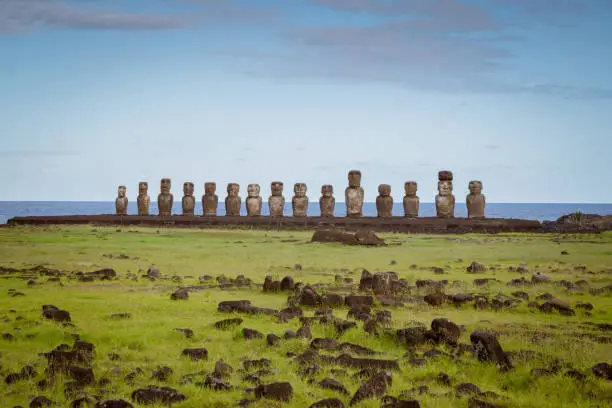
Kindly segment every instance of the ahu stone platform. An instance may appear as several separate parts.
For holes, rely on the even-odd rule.
[[[377,232],[430,233],[461,233],[546,232],[539,221],[516,219],[499,219],[489,218],[483,219],[426,217],[420,218],[393,217],[279,217],[211,216],[186,216],[182,215],[160,216],[116,215],[68,215],[66,216],[46,216],[16,217],[7,221],[8,225],[34,225],[83,224],[116,226],[193,227],[199,228],[218,227],[233,228],[231,227],[273,230],[309,230],[322,228],[368,229]]]

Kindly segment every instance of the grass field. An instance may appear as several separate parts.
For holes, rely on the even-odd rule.
[[[187,301],[172,301],[169,295],[181,286],[205,286],[197,279],[202,275],[234,277],[241,274],[260,285],[269,273],[277,280],[289,274],[297,282],[325,284],[324,290],[334,293],[337,275],[354,280],[356,292],[363,267],[371,272],[393,271],[413,285],[417,279],[449,280],[444,292],[510,296],[517,290],[526,291],[531,301],[545,292],[574,306],[580,302],[593,304],[592,312],[576,309],[574,317],[529,308],[526,300],[513,308],[498,310],[475,310],[472,304],[433,307],[421,301],[426,293],[412,288],[403,300],[403,306],[382,307],[392,312],[394,326],[377,337],[364,332],[361,322],[343,334],[339,341],[360,344],[382,353],[374,358],[397,359],[400,367],[386,393],[396,397],[425,384],[430,392],[405,398],[418,400],[422,407],[467,407],[469,398],[457,398],[453,389],[460,383],[472,383],[499,396],[487,401],[504,407],[612,407],[612,382],[592,375],[591,367],[600,362],[612,363],[612,333],[603,323],[612,324],[612,299],[610,292],[592,295],[589,290],[612,284],[612,234],[559,236],[547,235],[482,235],[440,236],[382,234],[389,246],[372,248],[310,243],[311,232],[128,228],[80,227],[28,227],[0,228],[0,267],[22,270],[40,265],[67,273],[58,281],[37,275],[35,285],[26,284],[32,272],[1,272],[0,277],[0,333],[11,333],[13,340],[0,339],[0,406],[27,406],[34,397],[43,395],[65,407],[82,394],[101,400],[119,398],[129,401],[133,390],[154,384],[170,386],[189,398],[173,407],[232,407],[245,398],[253,400],[251,407],[305,407],[324,398],[339,398],[347,406],[362,381],[352,377],[354,369],[338,372],[338,367],[321,364],[319,372],[311,377],[300,373],[298,364],[286,355],[289,351],[298,354],[309,348],[310,339],[281,340],[278,346],[268,346],[265,339],[245,340],[240,331],[245,327],[282,336],[286,329],[298,330],[298,319],[282,322],[270,315],[239,315],[245,322],[238,328],[223,331],[214,328],[214,322],[235,316],[216,311],[219,301],[248,299],[256,306],[285,309],[289,292],[263,293],[260,286],[191,290]],[[469,335],[475,328],[495,331],[504,350],[512,355],[513,371],[501,372],[493,365],[479,362],[470,352],[456,358],[442,356],[415,367],[409,360],[407,346],[395,341],[394,331],[414,324],[429,322],[442,316],[463,327],[460,342],[470,344]],[[36,383],[45,377],[46,359],[39,355],[65,343],[72,346],[74,333],[96,346],[96,356],[91,363],[97,382],[65,398],[65,379],[60,376],[46,389],[37,388]],[[264,384],[285,380],[293,386],[293,397],[288,404],[266,399],[258,400],[247,390],[255,385],[243,380],[242,360],[266,358],[272,361],[271,373],[261,378]],[[233,366],[232,391],[213,391],[195,384],[211,372],[219,358]],[[41,318],[41,306],[49,303],[70,312],[73,328]],[[77,272],[88,272],[111,267],[119,274],[118,280],[83,282],[69,277]],[[536,270],[548,275],[553,282],[521,288],[507,287],[506,282],[524,276],[529,279]],[[29,364],[37,370],[36,377],[5,385],[4,378]],[[318,387],[317,383],[326,377],[337,379],[350,391],[348,396]],[[184,348],[206,347],[209,359],[195,362],[180,355]],[[313,337],[335,337],[333,327],[316,323],[312,328]],[[558,372],[538,379],[531,371],[535,368],[550,368],[555,361],[562,366]],[[164,365],[173,371],[165,382],[150,378],[153,372]],[[469,274],[465,268],[474,260],[489,267],[485,273]],[[586,286],[570,291],[555,282],[586,280]],[[153,281],[143,276],[149,267],[157,267],[165,278]],[[564,374],[571,368],[588,375],[582,382]],[[480,288],[471,282],[476,278],[494,278],[498,280]],[[368,399],[355,407],[381,407],[381,399]],[[451,384],[443,384],[435,379],[441,371],[449,375]],[[190,328],[195,335],[188,339],[174,328]],[[131,382],[124,377],[139,367],[143,372]],[[337,308],[333,314],[346,320],[348,308]],[[418,356],[435,346],[427,345],[412,350]],[[522,263],[527,264],[525,273],[508,270]],[[128,312],[132,317],[118,320],[108,316]],[[445,274],[435,274],[429,267],[441,267]],[[196,374],[194,382],[183,381],[188,374]],[[304,308],[305,316],[313,316],[314,309]],[[111,352],[120,356],[120,360],[109,359]],[[12,296],[11,288],[26,296]],[[446,346],[437,346],[440,351],[451,352]]]

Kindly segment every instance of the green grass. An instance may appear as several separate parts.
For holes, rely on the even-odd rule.
[[[595,308],[590,316],[581,311],[571,317],[532,311],[524,302],[515,309],[499,312],[474,310],[471,306],[433,308],[421,302],[406,302],[404,307],[391,307],[394,329],[418,322],[428,325],[435,317],[445,317],[465,327],[460,341],[469,343],[469,334],[478,327],[498,332],[501,345],[508,352],[531,350],[543,354],[542,359],[515,360],[515,369],[504,374],[466,354],[456,360],[442,358],[414,368],[404,356],[408,349],[389,336],[371,337],[360,328],[347,331],[339,340],[360,344],[384,353],[380,358],[399,359],[401,371],[393,374],[393,385],[387,393],[395,396],[418,385],[428,385],[433,396],[416,396],[423,407],[467,407],[467,399],[457,399],[448,393],[454,388],[439,385],[433,380],[441,370],[451,376],[454,385],[468,381],[505,397],[497,403],[513,407],[577,407],[608,406],[612,401],[612,384],[589,374],[592,365],[612,359],[611,335],[584,323],[612,323],[612,298],[608,295],[592,296],[587,290],[569,293],[559,285],[549,284],[523,289],[508,288],[504,283],[522,275],[507,268],[525,262],[530,272],[541,271],[556,281],[587,279],[591,288],[612,284],[612,234],[564,236],[515,234],[443,236],[382,234],[390,245],[381,249],[310,243],[311,232],[129,228],[81,227],[30,227],[0,228],[0,266],[20,269],[40,265],[71,272],[87,272],[106,267],[114,268],[122,277],[117,281],[84,283],[63,278],[61,283],[37,279],[43,284],[29,287],[19,274],[0,274],[0,333],[13,333],[15,341],[0,340],[0,374],[2,378],[28,364],[35,366],[40,376],[9,386],[0,382],[1,406],[28,405],[31,398],[41,394],[68,407],[61,380],[48,390],[37,390],[34,383],[43,378],[47,360],[37,355],[63,343],[72,344],[72,332],[95,344],[97,356],[92,365],[97,379],[111,379],[109,387],[88,387],[85,391],[90,395],[128,399],[134,389],[157,382],[150,379],[152,371],[165,364],[175,372],[166,384],[184,393],[190,399],[174,407],[232,407],[242,398],[251,398],[244,390],[253,386],[241,380],[241,360],[264,357],[272,360],[273,372],[263,382],[290,381],[295,391],[290,405],[261,400],[251,407],[305,407],[325,397],[340,397],[346,404],[351,399],[317,387],[315,383],[328,376],[338,379],[354,394],[360,382],[351,378],[355,370],[347,370],[348,376],[333,376],[324,365],[312,385],[297,373],[297,366],[285,353],[300,353],[310,345],[306,340],[281,341],[279,347],[267,347],[264,340],[245,341],[238,328],[222,332],[213,328],[212,323],[231,316],[217,312],[218,301],[249,298],[254,305],[279,309],[286,307],[287,294],[264,294],[258,289],[209,289],[190,292],[189,301],[172,302],[169,295],[180,285],[199,285],[198,275],[245,275],[260,284],[266,275],[293,276],[296,281],[333,284],[335,275],[352,277],[357,284],[363,267],[372,272],[393,270],[412,284],[418,279],[444,279],[461,281],[456,288],[448,287],[447,293],[465,292],[509,295],[516,290],[526,290],[532,299],[545,291],[571,303],[590,302]],[[217,392],[180,382],[183,375],[212,370],[216,361],[221,358],[235,367],[231,381],[235,391]],[[535,367],[544,367],[555,358],[590,375],[583,385],[561,374],[536,380],[529,372]],[[286,329],[298,329],[297,319],[283,324],[268,316],[244,316],[243,326],[282,336]],[[42,304],[53,304],[70,312],[76,328],[65,328],[40,318]],[[128,272],[140,275],[154,265],[167,277],[184,276],[183,282],[141,280],[137,282],[124,278]],[[187,347],[207,347],[209,360],[195,363],[179,355]],[[482,274],[467,274],[465,268],[474,260],[497,268]],[[131,386],[124,383],[124,376],[138,366],[145,372]],[[473,286],[473,278],[492,277],[500,280],[484,289]],[[328,326],[314,325],[313,337],[326,337],[335,335]],[[110,313],[132,313],[129,320],[110,320]],[[196,335],[188,340],[174,328],[191,328]],[[357,407],[380,407],[380,401],[368,400]],[[26,293],[25,297],[8,297],[9,288]],[[445,275],[437,275],[425,267],[445,267]],[[107,353],[119,353],[121,361],[109,361]],[[335,315],[345,319],[346,308],[334,310]],[[573,268],[585,264],[585,273]],[[294,271],[294,264],[302,264],[302,270]]]

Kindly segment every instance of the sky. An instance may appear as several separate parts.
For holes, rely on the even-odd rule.
[[[547,202],[612,203],[612,0],[0,0],[0,200],[73,201],[113,201],[119,184],[126,185],[129,199],[136,200],[139,181],[148,181],[151,199],[158,195],[160,178],[171,177],[173,195],[180,200],[183,182],[195,182],[197,198],[203,194],[205,181],[217,181],[217,195],[225,198],[227,182],[240,183],[240,195],[245,198],[247,183],[260,183],[262,197],[268,198],[271,181],[284,181],[286,198],[292,197],[294,182],[306,182],[311,202],[319,199],[321,184],[334,184],[336,200],[343,200],[349,169],[361,169],[366,201],[375,201],[379,183],[391,184],[394,201],[402,201],[404,181],[418,181],[421,202],[434,201],[439,169],[454,172],[454,195],[462,202],[470,180],[481,180],[488,202]]]

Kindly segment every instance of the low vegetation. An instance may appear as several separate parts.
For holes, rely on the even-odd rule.
[[[175,407],[306,407],[328,398],[330,406],[379,407],[600,407],[612,405],[612,333],[612,235],[523,235],[519,234],[440,236],[382,234],[388,246],[368,247],[310,242],[311,232],[129,228],[81,227],[0,227],[0,391],[1,406],[42,406],[48,400],[63,406],[129,407],[113,399],[139,406],[150,400]],[[498,341],[504,354],[485,353],[474,331],[485,331]],[[221,302],[250,300],[240,305]]]

